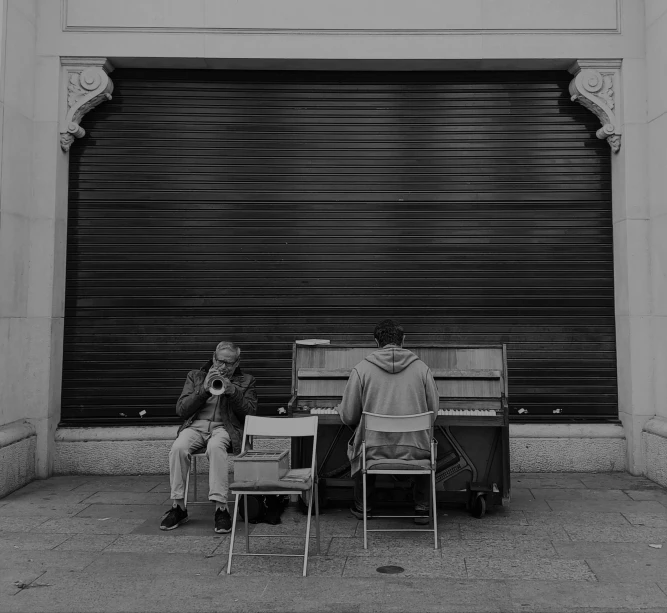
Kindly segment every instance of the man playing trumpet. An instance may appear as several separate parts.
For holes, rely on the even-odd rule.
[[[177,437],[170,450],[169,459],[172,507],[163,517],[160,526],[161,530],[171,530],[188,521],[188,516],[184,501],[186,476],[189,472],[192,453],[205,447],[209,463],[209,499],[215,503],[214,527],[216,533],[227,533],[231,531],[232,521],[227,508],[228,482],[228,451],[238,454],[240,450],[245,417],[256,413],[257,399],[254,377],[241,371],[239,366],[241,349],[233,343],[224,341],[218,344],[211,360],[198,370],[193,370],[188,373],[183,390],[177,402],[176,413],[187,421],[179,428]]]

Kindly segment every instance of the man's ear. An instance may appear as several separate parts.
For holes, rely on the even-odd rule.
[[[379,340],[375,337],[374,336],[374,340],[376,344],[376,346],[379,348],[380,347]]]
[[[400,346],[403,347],[407,335],[404,334],[401,342]]]

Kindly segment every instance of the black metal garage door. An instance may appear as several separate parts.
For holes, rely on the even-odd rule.
[[[187,370],[206,361],[218,340],[231,338],[243,347],[243,367],[258,378],[262,414],[272,414],[289,399],[291,344],[297,338],[328,338],[334,341],[370,341],[375,321],[392,316],[405,324],[409,342],[508,343],[511,414],[534,419],[606,418],[617,415],[609,146],[595,137],[598,119],[568,98],[569,73],[392,73],[159,71],[116,70],[114,98],[85,117],[86,135],[71,150],[62,422],[132,424],[145,409],[144,423],[169,423]]]

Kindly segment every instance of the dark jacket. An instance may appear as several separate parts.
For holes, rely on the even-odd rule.
[[[234,387],[233,395],[221,395],[217,397],[217,409],[221,410],[223,424],[230,437],[232,446],[232,453],[240,454],[243,429],[246,415],[256,415],[257,404],[256,382],[253,376],[242,372],[238,367],[230,380]],[[203,383],[212,364],[212,359],[198,370],[193,370],[188,373],[182,392],[177,402],[176,411],[178,415],[186,420],[179,428],[178,433],[189,426],[196,418],[198,412],[203,406],[211,395],[203,389]]]
[[[370,354],[352,370],[338,409],[343,424],[357,427],[354,435],[348,444],[348,457],[351,463],[351,474],[356,474],[361,468],[361,457],[363,432],[360,423],[363,411],[386,415],[407,415],[431,411],[434,422],[439,406],[438,390],[431,372],[427,365],[412,352],[398,346],[389,345]],[[427,432],[392,433],[370,432],[366,435],[367,461],[385,461],[389,459],[420,460],[430,457],[430,439]]]

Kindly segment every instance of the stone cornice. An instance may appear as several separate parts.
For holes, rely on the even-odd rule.
[[[66,79],[67,90],[66,114],[61,122],[60,133],[60,141],[62,150],[67,152],[76,138],[80,138],[85,135],[85,130],[81,127],[80,122],[86,113],[106,100],[110,100],[113,89],[113,83],[108,75],[113,71],[113,66],[106,58],[94,57],[83,58],[79,57],[62,57],[61,61]]]
[[[569,68],[569,72],[575,76],[569,84],[569,91],[572,100],[578,102],[596,115],[602,124],[601,128],[597,130],[596,134],[599,139],[606,139],[614,152],[618,152],[621,144],[621,135],[616,96],[618,78],[621,64],[621,60],[578,60]]]

